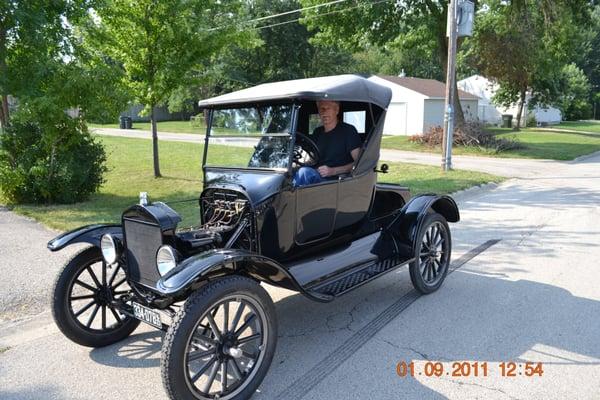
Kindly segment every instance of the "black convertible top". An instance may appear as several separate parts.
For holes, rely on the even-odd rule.
[[[200,108],[210,108],[252,102],[258,102],[274,100],[291,100],[295,99],[310,100],[326,99],[340,101],[364,102],[374,104],[384,109],[388,107],[392,94],[391,89],[357,75],[337,75],[332,76],[267,83],[204,100],[199,101]]]

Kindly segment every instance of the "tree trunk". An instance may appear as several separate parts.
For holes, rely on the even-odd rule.
[[[3,129],[7,127],[9,124],[10,117],[9,113],[8,102],[8,96],[6,95],[2,95],[2,97],[1,102],[2,102],[0,114],[0,125],[1,123]]]
[[[2,85],[0,88],[1,99],[0,112],[0,126],[4,129],[8,126],[9,122],[8,96],[6,87]],[[6,30],[0,30],[0,76],[5,77],[7,76],[6,51]]]
[[[151,104],[151,125],[152,135],[153,153],[153,157],[154,175],[156,179],[162,176],[160,172],[159,159],[158,142],[157,129],[155,113],[155,106]]]
[[[455,123],[454,129],[464,126],[465,121],[464,114],[460,100],[459,95],[457,83],[457,78],[455,73],[454,86],[454,96],[453,100],[455,113],[455,120],[454,125]]]
[[[6,128],[7,124],[7,119],[3,110],[3,108],[4,107],[0,106],[0,134]],[[1,96],[2,98],[5,96]]]
[[[519,132],[521,125],[521,120],[524,107],[524,105],[526,98],[527,89],[526,88],[521,90],[519,104],[517,116],[516,120],[517,119],[514,130]]]
[[[448,41],[446,36],[445,25],[444,23],[444,29],[438,32],[438,51],[439,49],[438,57],[443,68],[444,76],[447,76],[448,58]],[[458,92],[457,79],[457,75],[455,72],[454,99],[453,103],[454,111],[454,129],[464,125],[465,119]],[[457,54],[462,40],[457,40]]]

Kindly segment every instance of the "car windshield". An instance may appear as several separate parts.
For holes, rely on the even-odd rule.
[[[206,165],[241,168],[287,169],[289,162],[289,153],[292,105],[268,105],[214,110],[212,120],[206,161]]]

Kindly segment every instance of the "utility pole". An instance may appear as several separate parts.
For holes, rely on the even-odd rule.
[[[443,136],[443,147],[442,170],[447,171],[452,169],[452,149],[454,125],[454,94],[456,62],[457,33],[457,4],[458,0],[450,0],[448,11],[448,55],[446,81],[445,104],[445,110]]]

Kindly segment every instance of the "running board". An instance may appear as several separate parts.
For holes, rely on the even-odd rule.
[[[399,257],[393,257],[388,259],[357,268],[330,279],[325,282],[320,283],[310,288],[310,291],[324,295],[337,297],[370,281],[396,268],[413,261],[412,259],[406,260]]]

